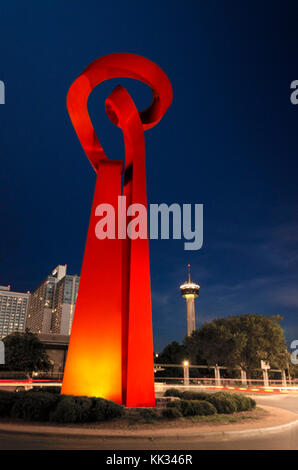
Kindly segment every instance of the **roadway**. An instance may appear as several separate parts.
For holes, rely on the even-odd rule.
[[[189,441],[181,440],[158,439],[158,441],[146,439],[105,439],[94,437],[63,437],[17,434],[0,433],[0,450],[39,450],[68,449],[85,450],[89,449],[96,450],[298,450],[298,426],[287,431],[261,436],[240,438],[231,440],[222,438],[215,441],[204,440],[192,438]],[[263,396],[254,396],[259,406],[266,405],[281,408],[297,413],[298,419],[298,395],[275,395]]]

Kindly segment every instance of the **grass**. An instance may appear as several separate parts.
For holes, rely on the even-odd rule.
[[[183,417],[173,420],[164,419],[161,417],[152,420],[135,415],[129,414],[119,419],[115,419],[107,422],[93,423],[69,424],[66,425],[54,423],[44,423],[30,422],[30,426],[39,426],[40,424],[49,426],[70,427],[81,427],[85,429],[98,429],[121,430],[123,431],[134,428],[136,430],[149,430],[161,428],[179,428],[190,427],[199,424],[204,424],[216,427],[218,425],[226,425],[253,420],[258,420],[266,417],[269,413],[267,410],[257,407],[254,411],[237,412],[232,415],[223,414],[219,414],[208,416],[201,416]],[[20,422],[24,423],[24,421],[2,418],[1,422],[13,423]]]
[[[165,419],[161,417],[154,419],[145,419],[139,416],[135,415],[127,415],[117,421],[118,425],[121,422],[129,426],[150,425],[154,427],[163,426],[170,426],[182,424],[184,425],[191,424],[201,423],[214,424],[225,424],[241,422],[245,420],[256,420],[264,418],[265,415],[269,414],[269,412],[257,406],[256,410],[240,412],[236,412],[231,415],[227,414],[218,414],[207,416],[198,416],[182,417],[175,420],[171,420]]]
[[[224,424],[241,422],[247,420],[254,419],[252,420],[261,419],[265,416],[263,415],[269,413],[268,411],[258,407],[257,406],[256,410],[244,412],[237,412],[231,415],[223,414],[219,414],[208,416],[194,416],[187,419],[195,423],[205,423]]]

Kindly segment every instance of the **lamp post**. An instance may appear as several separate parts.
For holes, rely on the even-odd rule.
[[[183,362],[184,378],[184,385],[189,385],[189,362],[190,361],[186,360],[184,361]]]
[[[215,385],[217,386],[221,386],[221,384],[220,369],[218,365],[217,363],[214,368],[215,378]]]
[[[269,387],[269,381],[268,370],[270,369],[270,365],[269,362],[262,360],[261,361],[261,368],[263,373],[263,377],[264,387]]]

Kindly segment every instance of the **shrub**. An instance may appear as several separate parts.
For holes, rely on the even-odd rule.
[[[168,402],[166,406],[168,408],[174,408],[181,409],[181,400],[173,400],[175,401]]]
[[[176,400],[167,404],[167,409],[177,409],[184,417],[191,416],[199,415],[206,416],[211,415],[216,413],[216,408],[212,404],[205,400]]]
[[[205,392],[187,391],[184,391],[181,398],[185,399],[186,400],[207,400],[210,395],[211,394],[209,394]]]
[[[255,401],[248,397],[239,393],[233,393],[232,396],[236,403],[237,407],[237,411],[248,411],[252,410],[255,406],[255,403],[253,404]]]
[[[16,394],[13,392],[4,391],[0,391],[0,417],[6,417],[10,416],[10,413],[13,405],[16,398]]]
[[[56,394],[60,394],[61,392],[61,387],[59,386],[38,386],[40,387],[35,387],[30,391],[33,392],[46,392]]]
[[[206,400],[181,400],[180,405],[180,406],[183,416],[187,417],[188,416],[205,415],[209,415],[217,413],[216,412],[216,408],[210,403],[204,401]],[[208,403],[207,405],[205,404]]]
[[[253,399],[247,396],[243,396],[242,398],[244,402],[244,404],[242,406],[245,408],[240,411],[250,411],[256,408],[256,401]]]
[[[234,395],[236,394],[234,393],[233,393],[225,391],[220,391],[214,394],[218,397],[228,398],[227,399],[233,402],[236,408],[236,411],[238,411],[238,403],[237,399]]]
[[[164,418],[171,419],[177,419],[183,416],[182,415],[182,414],[178,407],[167,407],[162,410],[162,415]]]
[[[80,397],[65,395],[61,395],[58,400],[58,403],[56,407],[50,414],[50,421],[65,423],[82,423],[90,421],[92,405],[92,400],[88,397]]]
[[[249,406],[248,400],[246,400],[246,397],[239,394],[233,393],[231,395],[236,405],[237,409],[237,411],[244,411],[248,410]]]
[[[192,401],[190,400],[180,400],[180,408],[182,412],[183,416],[190,416],[194,414],[193,405]]]
[[[140,418],[144,419],[146,423],[147,422],[151,422],[158,419],[159,417],[159,415],[157,411],[153,409],[148,408],[144,408],[139,410],[139,414]]]
[[[124,413],[124,408],[120,405],[114,402],[106,400],[102,398],[92,398],[93,405],[91,412],[91,421],[105,421],[121,417]]]
[[[195,406],[193,405],[193,401],[189,400],[181,400],[180,402],[180,406],[183,416],[187,417],[188,416],[194,416],[196,413]]]
[[[212,394],[201,392],[183,392],[183,399],[171,401],[172,402],[167,403],[167,410],[170,409],[177,410],[184,416],[206,415],[207,416],[217,413],[226,414],[231,414],[237,411],[248,411],[253,409],[257,406],[255,400],[241,394],[222,391]],[[171,415],[171,411],[167,411],[165,413]],[[172,414],[176,414],[175,410]],[[193,399],[194,396],[197,399]]]
[[[21,392],[18,393],[10,412],[11,417],[18,418],[30,421],[47,421],[51,412],[55,406],[57,399],[56,395],[45,392]]]
[[[77,413],[77,422],[81,423],[90,421],[90,417],[92,406],[93,405],[92,401],[89,397],[85,397],[77,396],[75,398],[74,396],[75,405]]]
[[[206,400],[192,400],[191,402],[193,410],[195,415],[206,416],[213,415],[217,413],[216,407]]]
[[[227,394],[223,392],[220,392],[213,394],[208,397],[208,402],[210,402],[216,409],[218,413],[225,414],[229,414],[233,413],[237,411],[237,407],[236,400],[229,394]]]
[[[165,391],[164,396],[169,397],[174,397],[183,398],[183,392],[179,390],[174,388],[170,388]]]
[[[233,397],[234,394],[230,392],[224,391],[218,391],[218,392],[211,394],[210,395],[210,396],[214,396],[215,395],[219,397],[219,396],[224,397],[230,398]]]

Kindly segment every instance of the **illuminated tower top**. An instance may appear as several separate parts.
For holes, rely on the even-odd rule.
[[[190,269],[190,265],[188,265],[188,281],[180,285],[180,289],[182,297],[186,299],[187,311],[187,335],[190,336],[196,328],[195,315],[195,298],[199,297],[200,285],[196,284],[191,281]]]
[[[188,264],[188,281],[185,282],[181,285],[180,286],[181,294],[183,298],[187,298],[188,296],[192,296],[196,299],[199,295],[200,286],[199,285],[194,283],[191,281],[190,268],[190,264]]]

